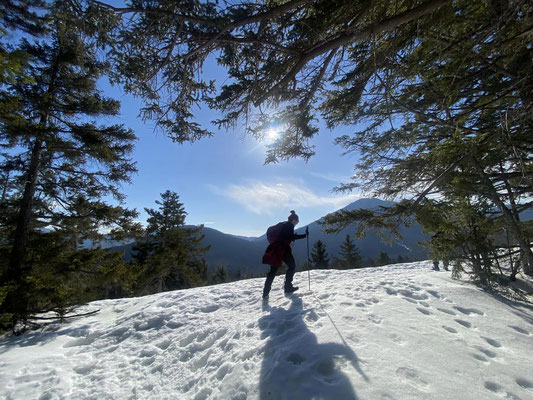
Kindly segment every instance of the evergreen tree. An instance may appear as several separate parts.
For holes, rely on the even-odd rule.
[[[353,241],[351,240],[350,235],[346,235],[345,241],[341,244],[339,253],[340,257],[336,259],[338,264],[341,269],[347,269],[362,268],[362,258],[357,247]]]
[[[215,284],[219,284],[228,282],[228,275],[226,266],[222,265],[218,265],[215,270],[211,278],[211,283]]]
[[[225,115],[216,123],[226,126],[236,125],[240,120],[257,122],[249,129],[253,135],[262,136],[271,120],[281,120],[284,132],[278,144],[269,149],[268,162],[296,156],[310,157],[314,152],[308,140],[319,131],[312,121],[328,88],[335,84],[345,85],[346,76],[357,75],[357,65],[367,62],[372,65],[372,56],[383,57],[387,54],[374,55],[370,44],[377,35],[392,36],[396,30],[443,7],[448,1],[398,1],[394,7],[378,2],[333,1],[329,0],[308,1],[221,3],[212,1],[190,0],[183,2],[134,2],[126,8],[118,8],[106,1],[99,1],[100,16],[115,13],[126,16],[118,27],[112,54],[117,67],[116,79],[122,81],[128,90],[143,97],[148,102],[142,113],[147,118],[152,118],[176,141],[196,140],[212,133],[194,121],[193,108],[206,99],[213,108],[221,110]],[[217,57],[219,65],[228,71],[219,92],[212,76],[205,80],[199,73],[211,54]],[[261,113],[261,106],[280,103],[284,105],[276,115]],[[356,104],[363,88],[357,87],[349,101]]]
[[[142,271],[136,290],[141,294],[147,294],[170,290],[200,286],[207,283],[207,265],[203,256],[209,248],[201,246],[204,236],[200,233],[203,227],[185,227],[186,214],[183,204],[179,200],[179,196],[174,192],[168,190],[161,194],[161,200],[156,200],[159,209],[145,209],[149,216],[145,236],[138,241],[134,258],[141,267]]]
[[[311,254],[311,259],[314,265],[314,268],[319,269],[327,269],[329,266],[329,258],[324,244],[322,241],[318,240],[313,246]]]
[[[426,197],[444,196],[446,202],[462,197],[461,201],[475,203],[481,199],[488,204],[496,225],[502,224],[512,243],[519,247],[525,273],[533,274],[533,253],[530,247],[531,227],[519,219],[520,212],[533,206],[532,120],[533,62],[531,42],[532,12],[528,0],[455,1],[437,0],[396,1],[393,7],[383,2],[332,1],[328,0],[244,3],[221,6],[216,2],[193,0],[177,3],[136,2],[129,8],[117,8],[98,1],[101,13],[134,13],[143,17],[124,18],[113,46],[117,77],[128,89],[146,99],[145,117],[154,119],[176,141],[194,140],[212,133],[196,124],[191,109],[207,98],[210,106],[225,113],[218,123],[229,127],[242,119],[253,122],[248,131],[260,138],[274,119],[284,128],[279,140],[268,149],[267,163],[298,156],[307,159],[315,153],[309,141],[318,131],[314,116],[320,113],[330,128],[343,125],[364,127],[336,140],[349,153],[359,153],[354,184],[340,186],[340,190],[350,190],[361,185],[377,197],[396,198],[414,194],[414,199],[384,212],[364,210],[346,211],[323,220],[327,228],[336,231],[356,222],[362,235],[367,228],[378,228],[399,235],[398,225],[411,221]],[[207,81],[198,73],[213,53],[230,77],[218,92],[214,81]],[[279,108],[277,114],[262,112],[264,103]],[[161,101],[165,94],[173,101]]]
[[[362,66],[355,81],[365,81],[371,71],[377,78],[367,90],[369,94],[364,103],[345,107],[349,88],[341,87],[332,93],[324,109],[334,125],[372,118],[373,123],[353,135],[339,138],[338,142],[348,151],[362,151],[364,155],[356,167],[358,180],[366,182],[366,190],[373,191],[377,196],[398,197],[407,192],[417,193],[413,199],[383,213],[345,212],[324,220],[329,226],[358,221],[367,226],[394,225],[410,214],[424,215],[423,207],[429,194],[443,199],[442,204],[470,204],[474,210],[485,210],[495,226],[501,226],[520,250],[526,273],[533,274],[533,254],[529,245],[532,232],[529,225],[520,220],[520,212],[532,207],[533,179],[533,164],[529,156],[533,149],[532,113],[533,61],[529,30],[533,19],[528,1],[512,1],[471,2],[465,1],[454,2],[453,7],[425,19],[389,37],[383,36],[374,43],[376,54],[388,54],[373,65]],[[413,35],[414,29],[424,33],[424,41],[417,41]],[[400,43],[404,51],[397,51]]]
[[[13,36],[21,34],[26,34],[32,36],[42,36],[46,30],[46,17],[42,15],[46,4],[41,0],[3,0],[0,4],[0,20],[2,24],[0,26],[0,83],[13,82],[24,77],[24,69],[27,64],[29,56],[25,51],[10,44],[9,42],[13,41]]]
[[[38,248],[31,248],[44,240],[47,249],[60,244],[61,250],[57,253],[63,260],[76,256],[79,246],[85,238],[99,241],[105,228],[113,238],[123,237],[129,229],[135,229],[132,219],[136,212],[108,204],[102,199],[109,196],[122,200],[118,185],[128,181],[131,174],[136,171],[134,164],[129,158],[135,138],[133,132],[120,126],[98,126],[92,118],[116,115],[119,110],[119,102],[103,96],[96,88],[97,81],[106,72],[108,65],[98,60],[93,44],[71,12],[68,3],[57,2],[48,6],[45,41],[24,39],[18,48],[30,57],[20,76],[0,87],[0,146],[6,150],[2,155],[2,170],[7,171],[2,204],[2,232],[5,257],[2,262],[0,283],[2,287],[1,310],[4,327],[14,327],[18,321],[23,321],[32,313],[43,309],[34,292],[51,282],[37,272],[43,269],[49,277],[58,271],[49,267],[51,261],[36,257]],[[108,272],[119,264],[102,254],[87,258],[89,265],[77,266],[95,276],[103,273],[97,269],[103,266]],[[69,293],[60,290],[56,303],[69,302]],[[55,235],[43,235],[43,228],[54,230]],[[58,261],[57,269],[61,270],[66,263]]]
[[[378,265],[376,266],[381,266],[388,265],[392,263],[392,261],[388,254],[385,252],[380,252],[379,256],[376,263]]]
[[[462,269],[461,262],[466,261],[472,266],[473,278],[485,284],[489,284],[493,274],[493,270],[498,259],[509,255],[500,255],[496,254],[496,248],[502,245],[503,222],[491,218],[492,211],[489,203],[475,203],[465,198],[457,198],[452,201],[445,202],[441,201],[426,201],[418,211],[418,218],[424,231],[435,234],[427,244],[435,259],[447,262],[454,260],[459,263],[453,263]],[[515,275],[516,271],[511,273],[511,278]]]

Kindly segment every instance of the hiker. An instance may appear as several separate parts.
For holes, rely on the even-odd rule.
[[[287,221],[279,223],[269,228],[267,232],[267,238],[270,243],[265,252],[262,260],[263,264],[270,264],[270,269],[267,275],[263,291],[263,299],[267,298],[271,289],[271,286],[276,274],[277,269],[284,261],[288,268],[286,272],[284,289],[285,293],[292,293],[299,288],[293,286],[292,282],[296,266],[294,258],[292,254],[291,243],[295,240],[306,238],[308,234],[294,234],[294,228],[299,222],[299,217],[292,209]]]

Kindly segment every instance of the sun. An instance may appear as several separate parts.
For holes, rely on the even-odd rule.
[[[265,137],[266,141],[270,143],[274,142],[279,139],[279,133],[280,133],[279,129],[273,128],[269,128],[266,132]]]

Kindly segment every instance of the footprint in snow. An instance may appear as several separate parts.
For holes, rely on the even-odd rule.
[[[379,325],[380,324],[383,322],[383,319],[380,317],[373,314],[369,314],[371,315],[368,315],[368,319],[375,324]]]
[[[454,311],[442,308],[436,308],[440,311],[447,314],[455,316],[456,315],[457,315]]]
[[[206,313],[210,313],[215,311],[219,309],[219,306],[217,305],[209,305],[199,309],[203,312]]]
[[[394,333],[393,333],[388,336],[391,341],[397,344],[401,345],[405,343],[405,341],[398,335]]]
[[[195,332],[195,333],[190,334],[186,337],[180,340],[179,342],[179,346],[182,347],[186,347],[195,340],[198,335],[199,334]]]
[[[429,297],[424,293],[420,293],[419,290],[420,288],[412,286],[411,287],[412,290],[404,290],[406,289],[399,290],[399,293],[405,297],[410,299],[417,300],[427,300]]]
[[[479,361],[487,363],[489,362],[489,360],[483,356],[479,354],[471,354],[473,355],[471,356]]]
[[[497,383],[490,381],[486,381],[484,384],[485,388],[491,392],[492,392],[500,396],[505,396],[505,399],[512,400],[521,400],[520,397],[508,392],[503,387]]]
[[[170,329],[175,329],[179,328],[184,325],[183,323],[174,321],[169,321],[166,326]]]
[[[172,343],[171,340],[167,339],[156,344],[157,347],[162,350],[166,350],[170,345]]]
[[[314,310],[312,310],[306,315],[305,320],[309,322],[314,322],[318,321],[319,317]]]
[[[217,371],[216,374],[216,378],[220,381],[222,381],[227,374],[232,372],[232,369],[230,365],[226,363],[227,364],[223,364]]]
[[[91,345],[96,339],[99,334],[94,333],[90,334],[89,334],[85,337],[79,338],[68,342],[63,345],[63,348],[68,348],[72,347],[85,346]]]
[[[354,317],[350,316],[344,316],[341,318],[349,323],[353,322],[355,319]]]
[[[497,383],[490,381],[486,381],[484,384],[485,388],[490,391],[496,393],[502,393],[504,392],[504,388],[502,386]]]
[[[516,381],[517,384],[521,387],[526,390],[533,391],[533,382],[527,379],[523,378],[517,378]]]
[[[428,383],[421,378],[417,370],[411,368],[405,367],[401,367],[396,370],[396,374],[401,377],[405,378],[409,381],[416,386],[420,387],[424,387],[428,386]]]
[[[498,348],[499,348],[503,346],[496,340],[490,338],[484,337],[482,337],[487,343],[493,347]]]
[[[464,314],[467,315],[475,314],[483,316],[484,314],[483,312],[473,308],[465,308],[457,306],[454,306],[455,309]]]
[[[496,358],[497,356],[498,355],[494,352],[490,350],[480,347],[478,347],[478,350],[485,355],[490,358]]]
[[[147,367],[153,364],[154,363],[156,358],[154,357],[144,359],[141,363],[142,365]]]
[[[439,292],[438,292],[434,290],[426,290],[429,294],[438,299],[441,299],[442,297]]]
[[[432,315],[432,314],[429,310],[419,307],[417,307],[417,310],[423,314],[426,315]]]
[[[471,328],[472,326],[472,324],[470,322],[459,319],[455,319],[456,322],[461,325],[467,328]]]
[[[517,326],[509,325],[509,327],[520,333],[525,335],[530,336],[530,333],[525,329]]]
[[[441,326],[444,327],[442,328],[449,332],[455,334],[459,332],[455,329],[450,327],[445,326]]]
[[[79,374],[82,375],[87,375],[95,369],[96,363],[91,363],[93,364],[83,365],[85,366],[74,367],[74,371]]]

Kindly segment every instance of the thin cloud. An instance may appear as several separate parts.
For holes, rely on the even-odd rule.
[[[310,175],[311,176],[322,179],[329,182],[334,182],[332,183],[338,184],[347,183],[351,181],[351,177],[349,176],[344,176],[333,174],[315,172],[311,172]]]
[[[210,187],[215,193],[225,196],[240,204],[250,211],[256,214],[270,214],[281,207],[284,208],[307,208],[319,206],[332,208],[334,210],[345,206],[361,197],[357,194],[321,196],[314,193],[313,191],[301,184],[287,183],[267,184],[260,182],[252,182],[242,185],[230,185],[224,189],[211,185]]]

